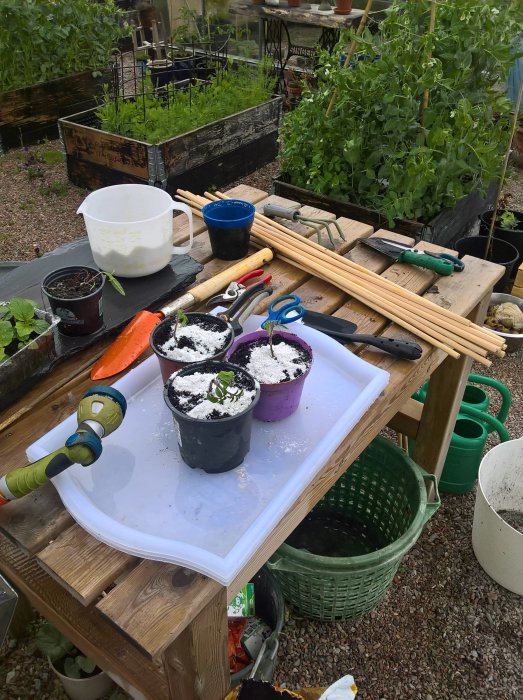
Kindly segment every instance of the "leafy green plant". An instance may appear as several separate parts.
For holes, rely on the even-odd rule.
[[[213,403],[218,403],[223,404],[226,399],[229,399],[234,402],[240,399],[243,394],[243,390],[234,387],[235,375],[233,371],[221,371],[211,380],[207,396],[207,399]]]
[[[270,353],[275,360],[275,356],[273,348],[273,339],[274,329],[279,328],[286,329],[287,327],[276,320],[268,320],[263,322],[261,326],[268,333]]]
[[[47,197],[54,195],[57,196],[65,196],[69,190],[69,184],[58,181],[54,181],[49,184],[41,185],[39,188],[39,192],[42,196]],[[43,177],[43,173],[38,176]],[[29,170],[28,173],[29,176]]]
[[[0,304],[0,362],[13,355],[20,349],[31,342],[37,337],[48,329],[50,324],[43,319],[36,317],[34,310],[38,307],[36,303],[30,300],[18,297],[14,297],[9,301]]]
[[[80,653],[74,646],[61,632],[48,622],[44,622],[36,634],[35,640],[37,648],[46,656],[48,656],[50,660],[56,668],[70,678],[79,679],[93,674],[97,668],[95,662]]]
[[[496,224],[507,230],[514,230],[518,228],[519,223],[517,218],[513,212],[505,210],[500,214],[496,218]]]
[[[117,292],[123,296],[125,295],[125,291],[119,280],[115,277],[113,273],[105,271],[100,272],[105,276],[107,280],[113,287]]]
[[[98,2],[86,0],[0,0],[0,92],[18,89],[86,70],[97,71],[107,65],[112,52],[120,38],[129,34],[130,28],[125,24],[123,11],[118,8],[113,0],[102,0]]]
[[[303,98],[294,110],[286,115],[281,133],[281,166],[295,185],[378,210],[387,216],[391,226],[398,217],[427,221],[474,189],[484,190],[490,181],[498,177],[507,139],[506,132],[511,104],[496,85],[504,83],[506,75],[515,58],[512,39],[518,34],[518,2],[490,0],[440,0],[437,4],[435,31],[428,33],[431,2],[427,0],[396,0],[388,11],[377,35],[366,31],[358,38],[353,30],[346,32],[334,53],[322,52],[316,73],[317,89],[303,85]],[[343,66],[347,43],[356,40],[356,55],[347,68]],[[328,117],[326,113],[334,91],[338,97]],[[421,109],[426,89],[429,95],[428,108]]]
[[[192,87],[188,90],[177,90],[172,98],[166,101],[156,96],[148,78],[146,82],[146,94],[135,100],[116,99],[106,91],[103,103],[97,111],[101,129],[108,132],[154,144],[161,142],[259,104],[269,99],[271,92],[271,77],[268,63],[264,61],[257,66],[242,65],[220,72],[211,79],[208,85]]]

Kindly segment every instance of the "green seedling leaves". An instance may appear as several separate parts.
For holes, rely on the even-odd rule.
[[[243,390],[234,387],[235,375],[233,371],[221,371],[210,382],[207,398],[210,402],[223,404],[227,398],[233,401],[237,401],[243,394]]]

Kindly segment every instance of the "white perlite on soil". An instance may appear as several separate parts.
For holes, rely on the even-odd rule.
[[[217,412],[224,417],[236,415],[245,411],[252,402],[256,391],[243,389],[239,398],[226,397],[222,403],[216,403],[206,399],[212,381],[217,375],[212,373],[196,373],[184,376],[174,377],[171,382],[172,387],[178,394],[187,394],[188,396],[179,396],[180,410],[193,418],[206,420]],[[192,404],[197,397],[201,397],[199,402],[187,412],[183,411],[183,406]]]
[[[267,384],[276,384],[286,380],[289,375],[292,378],[305,373],[308,367],[307,363],[296,362],[300,356],[297,349],[285,343],[281,343],[273,346],[274,357],[272,356],[269,345],[257,346],[253,348],[249,362],[246,367],[247,371],[255,377],[260,383]]]
[[[159,347],[166,357],[172,360],[187,362],[195,362],[212,357],[225,345],[230,335],[230,330],[219,331],[210,329],[205,329],[195,324],[187,324],[189,325],[177,328],[176,338],[171,338]],[[194,341],[195,348],[185,347],[179,347],[179,343],[182,338],[187,338]]]

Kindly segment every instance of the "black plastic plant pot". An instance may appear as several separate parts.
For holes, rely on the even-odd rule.
[[[513,245],[497,238],[493,238],[491,249],[492,253],[488,260],[505,267],[505,272],[503,276],[496,284],[493,289],[494,292],[503,292],[511,276],[514,266],[518,259],[518,251]],[[466,255],[486,260],[487,236],[472,236],[460,239],[455,244],[455,248],[458,252],[460,258]]]
[[[105,276],[97,269],[85,266],[71,266],[53,271],[46,276],[42,283],[42,291],[48,299],[53,313],[61,319],[57,329],[66,336],[80,336],[92,334],[103,326],[102,298]],[[72,277],[91,274],[94,279],[91,283],[74,288],[75,285],[67,286]],[[64,287],[63,291],[59,288]]]
[[[173,415],[181,457],[190,468],[199,468],[210,474],[215,474],[230,471],[241,464],[250,449],[253,411],[259,399],[260,389],[258,382],[246,371],[230,363],[222,361],[208,361],[192,364],[178,371],[166,384],[164,390],[164,400]],[[256,393],[250,405],[239,413],[228,417],[212,419],[195,418],[187,415],[177,408],[174,403],[176,398],[172,385],[173,378],[200,373],[211,373],[215,375],[223,370],[235,372],[235,377],[246,388],[254,389]]]
[[[498,210],[497,220],[494,230],[494,237],[504,241],[514,246],[517,250],[519,255],[518,264],[523,263],[523,212],[520,212],[508,209]],[[480,235],[487,236],[489,234],[493,211],[488,211],[480,216]],[[499,222],[499,218],[504,212],[508,212],[514,216],[516,223],[513,229],[504,228]]]
[[[172,337],[175,324],[175,318],[171,317],[165,319],[154,328],[150,336],[150,345],[158,360],[163,382],[165,383],[173,373],[181,369],[194,363],[194,361],[184,361],[169,358],[162,350],[161,346]],[[230,347],[234,339],[234,331],[231,324],[223,319],[209,314],[198,312],[191,312],[186,314],[188,321],[188,325],[196,321],[205,319],[207,323],[219,330],[223,331],[228,329],[230,332],[230,336],[228,340],[220,350],[212,356],[206,357],[201,357],[198,362],[213,360],[220,360],[224,357],[226,352]]]

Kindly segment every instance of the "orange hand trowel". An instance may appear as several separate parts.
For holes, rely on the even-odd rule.
[[[273,252],[268,248],[264,248],[193,288],[169,304],[165,305],[157,312],[150,312],[145,310],[139,311],[103,355],[95,362],[90,375],[91,379],[96,381],[110,377],[124,370],[145,351],[149,344],[150,333],[157,324],[166,317],[171,315],[180,309],[184,310],[204,301],[247,272],[258,268],[273,258]]]

